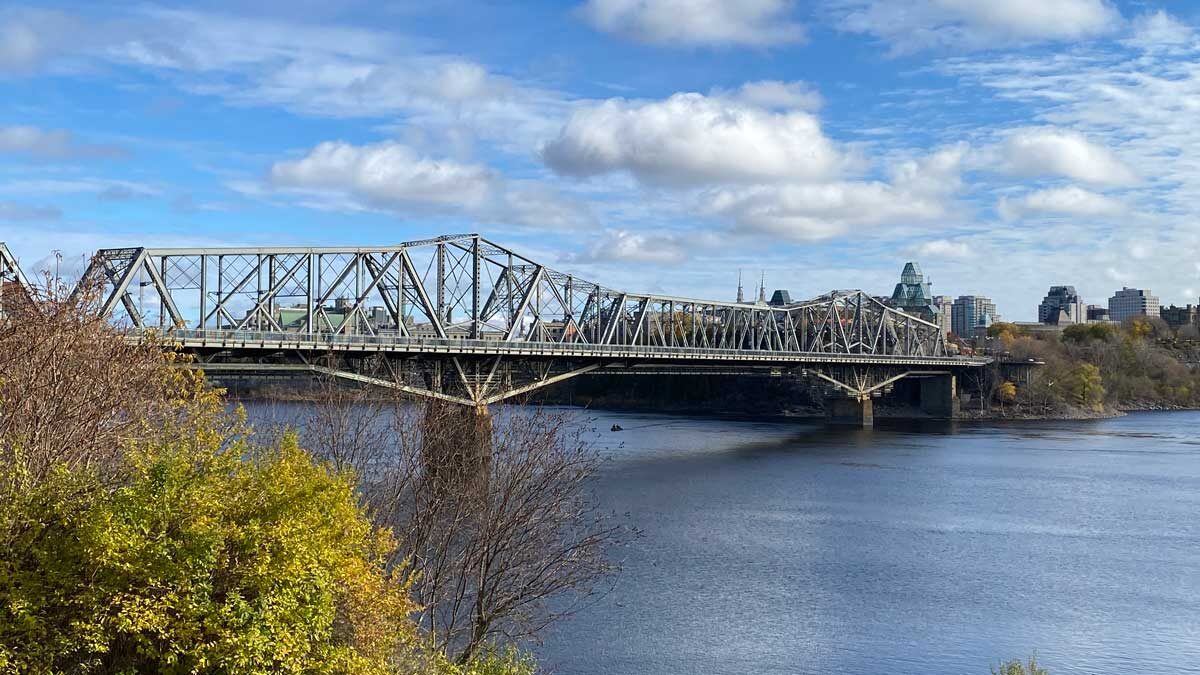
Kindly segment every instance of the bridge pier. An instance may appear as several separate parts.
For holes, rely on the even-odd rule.
[[[960,403],[955,374],[945,374],[920,379],[920,408],[922,412],[932,417],[943,419],[949,419],[954,417],[959,413]]]
[[[826,418],[827,424],[838,426],[851,426],[865,428],[873,426],[873,402],[869,395],[853,397],[843,395],[826,397],[825,402]]]
[[[489,409],[486,405],[472,407],[436,401],[426,403],[422,429],[422,452],[426,469],[440,485],[462,487],[472,485],[481,486],[486,484],[491,469],[493,422]]]

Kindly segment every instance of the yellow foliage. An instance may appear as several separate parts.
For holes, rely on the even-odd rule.
[[[9,541],[25,554],[0,564],[0,669],[24,671],[53,671],[70,667],[79,672],[390,673],[413,655],[418,642],[407,580],[387,572],[384,561],[397,545],[389,532],[374,529],[358,504],[352,478],[314,463],[291,436],[271,448],[253,448],[236,434],[242,418],[225,419],[220,399],[185,371],[178,371],[180,418],[156,441],[131,444],[118,487],[108,493],[86,473],[59,471],[19,501],[4,504],[7,524],[38,523],[34,528],[9,527]]]

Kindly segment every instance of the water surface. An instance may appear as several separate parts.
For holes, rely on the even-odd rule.
[[[1149,413],[1102,421],[884,426],[868,431],[827,429],[816,423],[760,423],[591,411],[598,439],[610,459],[596,487],[601,501],[645,532],[636,545],[622,552],[625,567],[612,592],[548,635],[539,656],[559,674],[807,673],[984,674],[997,659],[1025,656],[1035,649],[1053,675],[1092,673],[1200,673],[1200,412]],[[614,422],[626,431],[607,432]]]
[[[545,665],[560,675],[809,674],[985,674],[998,659],[1023,657],[1035,650],[1053,675],[1200,673],[1200,412],[1144,413],[1111,420],[993,424],[882,425],[872,430],[832,430],[815,421],[761,422],[580,410],[607,461],[594,487],[603,506],[645,534],[620,553],[625,566],[611,592],[550,631],[537,653]]]

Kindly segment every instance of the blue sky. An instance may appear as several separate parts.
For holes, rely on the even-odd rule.
[[[1149,287],[1167,303],[1197,302],[1200,285],[1200,5],[1092,0],[814,0],[578,0],[566,2],[325,2],[254,3],[48,3],[0,6],[0,236],[31,270],[46,266],[57,248],[71,270],[93,249],[110,246],[387,244],[449,232],[481,232],[551,265],[613,286],[709,297],[733,296],[738,270],[801,297],[843,287],[888,294],[906,260],[920,260],[938,294],[994,296],[1005,319],[1029,320],[1049,284],[1075,284],[1088,302],[1102,303],[1121,285]]]

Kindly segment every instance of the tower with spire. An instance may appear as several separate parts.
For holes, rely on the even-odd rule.
[[[765,289],[765,271],[762,271],[761,274],[760,284],[757,302],[757,304],[762,305],[767,304],[766,300]]]
[[[739,303],[744,303],[744,294],[742,282],[742,271],[740,268],[738,271],[738,280],[736,302]]]

